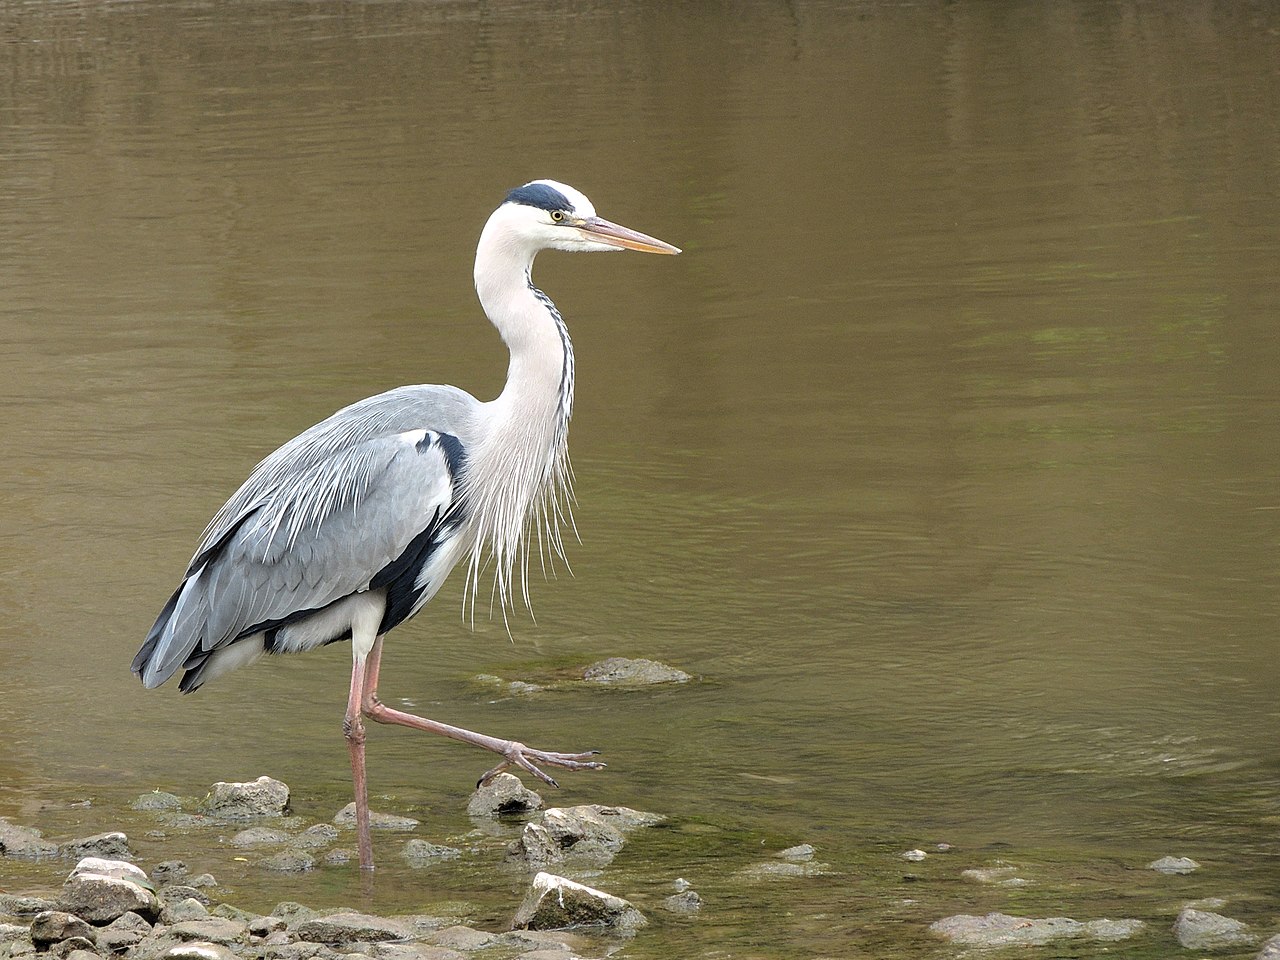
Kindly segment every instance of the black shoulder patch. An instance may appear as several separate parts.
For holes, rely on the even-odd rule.
[[[566,196],[559,191],[543,183],[533,182],[511,190],[506,197],[505,202],[516,203],[550,211],[560,210],[573,211],[573,206]]]

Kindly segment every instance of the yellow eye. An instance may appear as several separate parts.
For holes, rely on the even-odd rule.
[[[556,210],[551,212],[551,217],[552,221],[558,223],[563,221],[565,217],[565,213],[562,211]]]

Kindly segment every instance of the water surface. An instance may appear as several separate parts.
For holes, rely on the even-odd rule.
[[[342,404],[405,382],[451,382],[487,399],[499,391],[506,360],[470,289],[473,244],[486,215],[512,185],[547,175],[584,189],[604,215],[683,246],[681,258],[543,256],[536,277],[567,316],[578,351],[578,395],[572,442],[579,500],[572,575],[533,585],[536,618],[463,626],[459,582],[389,640],[382,694],[429,716],[557,748],[602,747],[608,771],[563,779],[554,803],[619,802],[671,816],[592,882],[634,899],[658,922],[625,949],[631,956],[949,956],[923,929],[949,912],[1142,917],[1153,925],[1130,955],[1166,956],[1175,911],[1191,897],[1226,896],[1225,912],[1276,933],[1278,663],[1280,175],[1280,16],[1270,4],[845,4],[179,3],[12,5],[0,9],[0,722],[0,811],[63,837],[122,826],[146,863],[176,855],[220,878],[231,902],[265,911],[282,898],[391,912],[462,900],[477,924],[505,922],[525,884],[483,857],[455,869],[407,871],[387,838],[372,900],[349,869],[280,878],[234,861],[217,833],[161,842],[127,802],[153,787],[196,797],[214,780],[274,775],[291,784],[297,813],[325,820],[349,798],[340,723],[350,662],[346,645],[249,669],[190,696],[140,690],[127,665],[212,514],[262,454]],[[460,810],[487,757],[402,730],[375,729],[369,742],[374,807],[423,818],[419,834],[441,843],[473,829]],[[695,684],[632,693],[579,690],[500,698],[476,674],[544,681],[608,655],[653,657],[698,675]],[[736,871],[804,840],[832,870],[824,879],[752,885]],[[677,875],[691,879],[708,904],[696,921],[670,918],[657,905]],[[1034,885],[1005,891],[960,882],[962,868],[1014,862]],[[0,888],[49,886],[64,867],[3,864]],[[1205,868],[1188,878],[1162,879],[1140,868],[1163,854],[1195,857]],[[897,854],[941,842],[954,848],[913,866]]]

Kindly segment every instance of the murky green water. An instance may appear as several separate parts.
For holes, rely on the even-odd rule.
[[[1152,928],[1123,955],[1161,957],[1177,950],[1167,929],[1184,900],[1216,895],[1260,934],[1276,933],[1280,857],[1277,548],[1280,543],[1280,12],[1268,3],[844,4],[184,3],[0,5],[0,812],[63,837],[123,827],[146,864],[176,855],[220,878],[231,902],[264,910],[283,898],[391,912],[462,900],[476,924],[504,923],[525,887],[490,845],[462,864],[411,872],[386,837],[372,897],[349,868],[281,878],[238,860],[217,831],[159,841],[127,801],[152,788],[199,796],[213,780],[275,775],[291,784],[297,813],[323,820],[348,801],[349,777],[339,726],[350,665],[346,646],[258,666],[191,696],[140,690],[127,665],[209,518],[261,454],[342,404],[403,382],[452,382],[486,398],[498,391],[506,360],[470,289],[473,242],[508,187],[545,175],[583,188],[605,215],[685,247],[681,259],[543,256],[536,275],[567,316],[579,354],[573,449],[580,499],[573,576],[534,586],[537,622],[461,624],[458,583],[389,641],[382,693],[431,716],[548,746],[604,748],[608,771],[564,779],[557,803],[612,802],[668,814],[669,827],[640,836],[593,882],[637,901],[656,922],[624,950],[632,957],[951,956],[924,928],[950,912],[1142,917]],[[473,830],[461,807],[488,757],[400,730],[378,728],[369,741],[375,807],[424,819],[419,835],[443,842]],[[540,680],[609,655],[655,657],[697,674],[697,683],[642,692],[572,690],[497,700],[476,674]],[[737,871],[803,840],[832,868],[825,878],[751,884]],[[1017,890],[964,883],[959,871],[1004,860],[1035,882]],[[691,879],[707,903],[697,918],[673,918],[658,907],[677,875]],[[0,862],[0,889],[49,886],[65,867]],[[1196,858],[1200,872],[1168,879],[1141,868],[1164,853]],[[911,865],[899,853],[944,842],[954,849]]]

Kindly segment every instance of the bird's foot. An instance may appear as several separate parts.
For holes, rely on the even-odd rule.
[[[477,787],[484,786],[499,774],[514,766],[527,771],[551,787],[558,787],[557,781],[539,768],[537,763],[573,771],[602,769],[606,767],[605,763],[589,759],[600,754],[595,750],[579,753],[564,753],[544,751],[530,748],[516,741],[510,741],[501,752],[504,758],[502,763],[483,774],[477,783]]]

